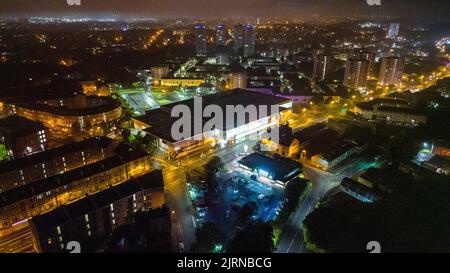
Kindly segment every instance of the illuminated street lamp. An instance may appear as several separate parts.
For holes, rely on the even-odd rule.
[[[215,244],[214,249],[214,253],[221,253],[223,249],[223,245],[221,244]]]

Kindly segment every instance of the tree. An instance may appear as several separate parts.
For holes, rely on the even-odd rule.
[[[214,156],[206,163],[205,167],[207,171],[207,172],[214,173],[214,174],[224,169],[224,164],[220,157],[216,156]]]
[[[210,190],[214,190],[216,189],[218,185],[217,176],[216,176],[218,172],[222,171],[224,168],[224,164],[220,157],[214,156],[206,163],[205,167],[207,175],[207,183]]]
[[[450,226],[450,177],[432,174],[420,179],[415,179],[407,175],[394,176],[395,187],[391,195],[385,199],[373,204],[362,203],[355,200],[343,201],[332,200],[325,203],[308,215],[304,221],[306,240],[309,245],[313,245],[328,252],[365,252],[367,242],[375,240],[381,243],[383,252],[449,252]]]
[[[362,128],[358,126],[353,126],[355,125],[347,127],[346,127],[343,134],[345,137],[355,139],[355,140],[365,142],[370,140],[372,136],[372,133],[370,129],[366,128]]]
[[[281,230],[284,226],[290,215],[290,214],[296,210],[299,204],[300,199],[307,188],[307,182],[309,181],[297,178],[289,183],[286,187],[285,202],[283,207],[280,211],[274,223],[274,229]]]
[[[126,128],[123,128],[121,132],[122,133],[122,137],[123,141],[128,142],[131,140],[129,139],[131,135],[130,129]]]
[[[347,88],[343,85],[340,85],[336,87],[335,92],[336,95],[341,97],[342,98],[346,99],[350,98],[350,93],[349,93]]]
[[[272,253],[274,249],[274,241],[273,229],[270,223],[265,223],[261,221],[255,221],[257,222],[252,222],[245,228],[237,233],[235,237],[229,242],[227,249],[227,253]]]
[[[221,229],[214,223],[210,222],[206,222],[201,226],[196,229],[196,241],[193,245],[191,249],[195,252],[204,253],[212,253],[216,245],[222,245],[224,240],[224,235]]]
[[[244,205],[239,211],[236,220],[236,225],[241,226],[239,227],[244,227],[251,222],[252,218],[258,211],[258,205],[254,202],[253,201],[245,204]]]

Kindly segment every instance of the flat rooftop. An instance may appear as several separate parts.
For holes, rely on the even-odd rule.
[[[12,115],[14,116],[9,116],[0,120],[0,133],[12,137],[18,137],[23,136],[43,130],[47,129],[43,124],[43,123],[30,120],[23,117],[16,115]]]
[[[296,177],[301,173],[302,165],[301,163],[294,161],[290,159],[275,155],[272,157],[266,155],[258,152],[256,152],[245,157],[238,161],[238,163],[247,167],[253,170],[261,170],[273,175],[273,179],[281,181],[285,183],[291,180]]]
[[[0,173],[5,173],[41,163],[66,155],[85,150],[93,147],[106,148],[113,143],[118,142],[106,137],[94,137],[79,142],[75,142],[39,153],[33,154],[29,156],[16,159],[9,161],[4,161],[0,163]]]
[[[161,170],[156,170],[135,178],[134,178],[105,190],[92,195],[88,195],[84,198],[69,204],[61,206],[49,212],[33,217],[31,220],[37,230],[42,232],[63,224],[72,219],[78,218],[102,208],[121,199],[125,198],[142,190],[154,188],[163,188],[163,178]]]
[[[358,103],[356,106],[362,109],[371,110],[373,110],[373,107],[378,106],[382,107],[383,106],[389,106],[391,107],[395,105],[397,107],[408,108],[410,107],[409,103],[405,100],[396,98],[378,98],[365,102]]]
[[[30,183],[4,192],[0,194],[0,208],[14,203],[46,192],[63,186],[69,185],[74,182],[106,171],[122,165],[147,156],[146,152],[139,151],[128,145],[121,143],[115,149],[116,154],[113,156],[97,162],[74,169],[70,170],[66,172]]]
[[[215,128],[221,130],[227,130],[226,117],[226,106],[229,105],[235,106],[240,105],[246,107],[253,104],[258,110],[260,106],[267,106],[267,113],[261,113],[262,116],[270,115],[270,106],[275,105],[281,105],[289,102],[290,100],[280,97],[269,95],[242,89],[232,89],[234,90],[207,95],[202,97],[202,109],[204,109],[210,105],[216,105],[220,107],[224,114],[223,120],[224,119],[222,128]],[[151,134],[173,143],[176,142],[171,136],[171,132],[172,124],[180,118],[175,117],[171,117],[171,112],[173,108],[179,105],[184,105],[188,107],[192,114],[191,122],[193,129],[194,115],[194,99],[191,99],[168,104],[162,106],[158,109],[147,111],[145,115],[136,117],[135,119],[150,126],[151,127],[144,130]],[[199,117],[203,126],[211,118],[205,118]],[[246,114],[246,123],[252,122],[248,116]],[[285,110],[285,107],[278,110],[281,111]],[[236,125],[237,115],[235,115],[235,123]]]
[[[321,154],[323,158],[329,162],[330,162],[337,158],[344,153],[356,147],[360,146],[360,144],[352,140],[342,139],[338,141],[330,148],[330,149],[322,153]]]

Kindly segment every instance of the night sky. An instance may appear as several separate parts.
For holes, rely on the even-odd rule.
[[[225,17],[253,17],[260,16],[264,17],[289,16],[300,17],[318,13],[324,15],[367,15],[422,16],[426,17],[437,16],[445,16],[450,14],[450,1],[446,0],[381,0],[381,7],[369,6],[365,0],[82,0],[82,7],[71,7],[66,4],[66,0],[0,0],[0,14],[10,16],[20,15],[24,16],[33,15],[86,15],[90,16],[97,15],[141,16],[154,18],[183,17],[187,18],[192,17],[216,18]]]

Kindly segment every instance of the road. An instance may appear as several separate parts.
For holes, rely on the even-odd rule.
[[[0,237],[0,253],[34,253],[35,251],[32,244],[32,236],[30,228],[27,226],[22,228],[7,235]]]
[[[156,168],[159,165],[163,166],[163,173],[164,177],[167,202],[172,210],[173,237],[175,242],[183,242],[186,251],[189,251],[191,246],[195,241],[195,231],[196,225],[192,210],[192,205],[187,192],[186,179],[186,174],[188,170],[198,169],[207,162],[212,156],[219,156],[227,167],[244,151],[245,144],[250,148],[256,143],[255,141],[245,140],[232,146],[224,147],[220,148],[206,147],[188,155],[178,161],[170,161],[159,158],[154,158]]]
[[[290,217],[287,224],[280,237],[279,244],[277,248],[277,252],[282,253],[301,253],[306,251],[303,236],[302,222],[305,218],[314,208],[322,197],[331,189],[337,186],[341,180],[341,175],[331,175],[325,172],[308,166],[304,166],[304,172],[305,178],[311,180],[311,187],[309,191],[301,201],[298,208]]]
[[[311,186],[310,190],[301,201],[297,209],[290,217],[287,224],[280,237],[279,243],[276,252],[281,253],[302,253],[307,252],[303,236],[303,222],[307,215],[312,212],[320,200],[331,190],[336,188],[340,183],[344,177],[352,177],[359,174],[368,168],[375,166],[375,162],[365,163],[366,160],[356,158],[353,160],[349,160],[333,174],[304,164],[304,172],[305,178],[311,181]],[[357,160],[360,164],[356,164]]]

